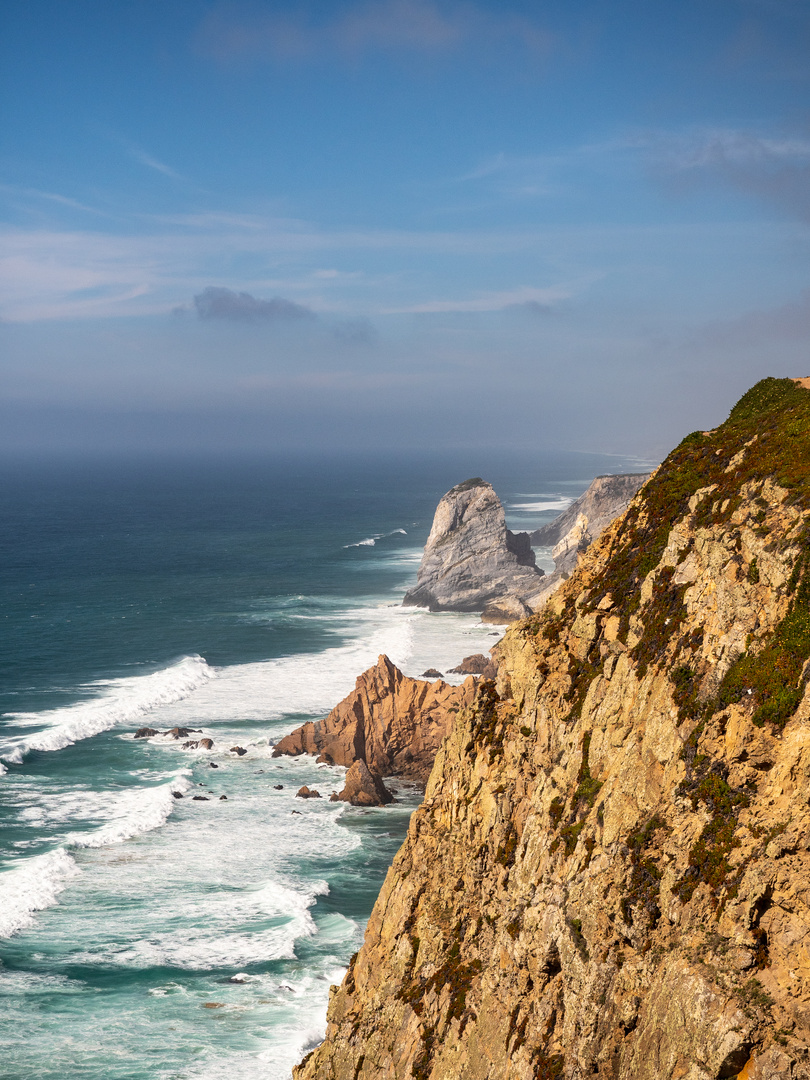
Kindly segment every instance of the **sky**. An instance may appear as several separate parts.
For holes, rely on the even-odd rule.
[[[716,425],[746,388],[762,376],[810,375],[810,0],[533,0],[325,0],[319,3],[128,0],[3,0],[0,17],[0,452],[396,451],[484,446],[584,450],[660,459],[687,431]]]

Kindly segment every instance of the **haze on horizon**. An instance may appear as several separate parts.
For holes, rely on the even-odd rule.
[[[569,3],[473,0],[330,0],[319,3],[138,0],[125,6],[92,0],[12,0],[4,6],[0,64],[2,82],[0,332],[4,388],[0,409],[2,452],[350,450],[541,446],[660,457],[689,430],[718,423],[746,387],[765,375],[810,375],[810,6],[803,0],[706,0]]]

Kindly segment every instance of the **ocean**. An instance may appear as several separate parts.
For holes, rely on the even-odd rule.
[[[468,654],[488,651],[502,632],[471,615],[433,614],[399,605],[415,575],[436,504],[446,489],[474,474],[494,483],[513,529],[532,529],[554,518],[600,472],[639,471],[646,463],[584,454],[459,454],[211,461],[182,459],[19,461],[0,464],[0,590],[0,1076],[8,1080],[60,1077],[107,1080],[288,1080],[293,1065],[323,1037],[329,985],[340,980],[421,793],[396,780],[397,803],[382,809],[359,809],[329,802],[329,793],[342,787],[343,770],[317,765],[312,757],[272,759],[273,743],[307,719],[321,718],[354,687],[356,677],[384,652],[410,676],[433,667],[445,672]],[[213,739],[213,750],[186,749],[168,736],[135,740],[134,731],[145,725],[164,731],[181,725]],[[320,801],[294,798],[303,783],[322,791]],[[550,551],[538,558],[550,570]]]

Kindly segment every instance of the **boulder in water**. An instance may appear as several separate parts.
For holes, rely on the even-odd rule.
[[[152,737],[161,733],[157,730],[150,727],[142,727],[137,730],[134,736],[136,739]]]
[[[247,753],[246,749],[240,746],[235,746],[230,748],[230,752],[234,753],[241,757]]]
[[[314,789],[309,789],[307,785],[303,785],[296,794],[296,797],[307,799],[314,798],[321,798],[320,793]]]
[[[337,797],[339,801],[345,801],[356,806],[376,806],[385,805],[394,801],[393,796],[384,785],[380,777],[370,772],[365,762],[359,759],[347,771],[344,788]]]

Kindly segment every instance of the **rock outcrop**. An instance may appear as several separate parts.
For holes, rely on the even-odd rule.
[[[625,512],[630,502],[644,483],[649,479],[650,473],[604,475],[596,477],[585,492],[569,507],[549,524],[528,534],[531,545],[551,547],[555,565],[555,572],[570,574],[575,567],[578,554],[586,549],[616,517]]]
[[[337,800],[344,801],[356,806],[379,806],[386,805],[394,801],[394,796],[385,786],[380,777],[371,773],[363,760],[357,760],[348,769],[343,790],[336,796]]]
[[[479,675],[491,679],[495,678],[497,674],[497,666],[492,657],[482,654],[476,654],[465,657],[457,667],[450,669],[450,673],[457,674],[470,674]]]
[[[511,627],[500,645],[498,682],[481,682],[473,705],[461,711],[435,762],[422,806],[416,811],[368,923],[364,945],[330,999],[326,1040],[295,1071],[296,1080],[582,1080],[594,1076],[622,1080],[808,1080],[810,1076],[810,566],[810,393],[787,380],[768,379],[748,392],[717,431],[689,435],[658,470],[625,514],[591,546],[541,614]]]
[[[446,610],[480,612],[490,603],[507,596],[515,598],[531,597],[537,590],[544,574],[536,565],[528,534],[512,534],[506,527],[503,508],[492,486],[478,477],[455,486],[440,500],[419,568],[416,586],[406,593],[403,604],[426,607],[433,611]],[[524,605],[522,613],[527,614],[531,608]]]
[[[336,706],[324,720],[307,723],[279,741],[274,748],[272,756],[309,754],[318,755],[320,760],[347,767],[361,760],[378,776],[401,776],[424,783],[427,779],[436,753],[458,710],[472,701],[475,693],[475,680],[469,677],[459,688],[440,681],[428,682],[407,677],[385,656],[381,655],[376,666],[363,673],[357,680],[355,690]]]

